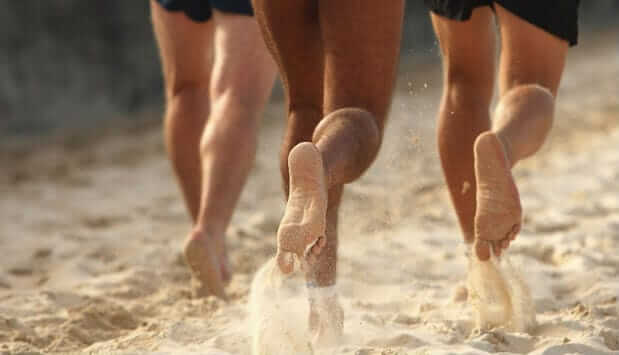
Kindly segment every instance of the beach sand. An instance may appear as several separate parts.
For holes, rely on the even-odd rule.
[[[531,291],[539,325],[528,334],[498,328],[481,332],[475,329],[471,306],[461,297],[468,269],[461,237],[440,171],[435,144],[435,114],[440,92],[440,72],[436,65],[419,74],[406,69],[402,74],[380,158],[362,179],[346,188],[340,227],[338,290],[345,313],[343,345],[317,352],[327,354],[605,354],[619,354],[619,148],[619,50],[614,46],[589,44],[573,51],[559,95],[558,110],[552,135],[540,153],[514,169],[525,213],[523,231],[508,251],[514,266],[524,277]],[[229,230],[228,241],[234,275],[227,289],[229,304],[213,298],[192,298],[189,273],[181,256],[181,244],[191,225],[163,150],[160,126],[123,129],[97,137],[66,137],[53,143],[7,146],[0,155],[3,173],[0,180],[0,354],[74,353],[79,354],[249,354],[251,347],[248,305],[250,283],[257,269],[275,254],[275,235],[284,207],[277,158],[282,131],[283,103],[275,102],[268,108],[261,132],[257,160]],[[299,298],[299,311],[308,305]]]

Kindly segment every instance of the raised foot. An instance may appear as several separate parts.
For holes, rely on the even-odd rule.
[[[321,154],[312,143],[305,142],[299,144],[292,149],[288,158],[290,181],[289,196],[284,214],[278,230],[278,245],[277,258],[280,269],[285,273],[292,272],[294,264],[291,253],[310,264],[315,262],[317,256],[326,245],[325,232],[326,227],[327,189],[326,178]]]
[[[209,295],[214,295],[223,299],[227,299],[224,290],[225,283],[230,280],[230,273],[223,246],[217,248],[215,241],[209,238],[203,233],[197,230],[193,230],[185,241],[184,254],[187,262],[192,272],[193,277],[198,281],[198,286],[195,290],[197,297],[205,297]]]
[[[484,132],[477,138],[474,146],[476,182],[477,186],[475,226],[476,254],[482,260],[490,259],[490,248],[491,246],[498,257],[502,250],[508,247],[510,242],[514,240],[521,228],[522,210],[518,191],[511,173],[511,165],[506,155],[503,144],[493,132]]]

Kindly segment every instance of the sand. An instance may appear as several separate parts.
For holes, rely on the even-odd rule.
[[[525,214],[522,233],[509,249],[509,258],[530,288],[538,324],[527,333],[501,327],[478,331],[472,305],[463,299],[467,265],[460,234],[440,172],[434,138],[436,108],[440,89],[440,70],[433,64],[417,74],[404,64],[381,157],[364,178],[347,188],[342,212],[338,293],[345,312],[343,343],[335,348],[317,350],[317,354],[581,354],[619,354],[619,277],[619,84],[619,53],[614,42],[583,45],[573,51],[562,86],[555,128],[548,143],[538,155],[518,166],[515,173]],[[276,158],[282,131],[282,102],[272,103],[260,133],[259,155],[230,227],[228,239],[234,276],[227,290],[231,302],[192,298],[189,273],[180,256],[182,240],[191,227],[164,154],[158,125],[119,130],[96,138],[67,137],[53,143],[12,145],[2,149],[0,185],[0,354],[231,354],[250,354],[252,323],[248,312],[249,292],[256,270],[274,255],[276,229],[284,208]],[[296,302],[288,321],[301,331],[306,305],[300,285],[285,302]]]

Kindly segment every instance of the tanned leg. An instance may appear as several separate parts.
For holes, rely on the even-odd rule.
[[[327,185],[322,158],[311,144],[298,145],[302,142],[311,142],[314,131],[323,114],[323,51],[318,22],[318,4],[313,0],[298,1],[270,0],[254,0],[255,13],[268,45],[279,66],[287,97],[287,126],[281,156],[281,170],[285,191],[288,197],[286,210],[278,231],[278,263],[283,272],[291,272],[293,265],[290,253],[294,253],[303,258],[307,246],[312,243],[316,243],[316,253],[325,243],[324,237],[319,243],[317,239],[325,236],[327,201]]]
[[[493,93],[495,64],[495,31],[492,11],[487,7],[474,9],[471,19],[464,22],[451,20],[432,13],[432,22],[440,44],[443,64],[443,94],[439,111],[438,132],[438,146],[442,165],[450,195],[456,211],[466,243],[474,243],[474,219],[476,208],[476,194],[477,188],[475,179],[473,145],[478,135],[490,128],[489,108]]]
[[[257,23],[252,17],[223,14],[215,11],[213,19],[203,23],[193,22],[181,13],[172,13],[162,9],[156,2],[151,1],[154,28],[160,47],[166,85],[167,110],[166,117],[166,144],[194,223],[194,228],[187,238],[185,246],[185,256],[200,285],[198,295],[213,294],[224,298],[223,284],[231,277],[225,249],[224,235],[253,161],[256,147],[256,134],[258,123],[274,82],[275,66],[261,38]]]
[[[202,174],[202,187],[199,212],[195,227],[188,237],[185,252],[189,264],[203,286],[197,291],[199,295],[214,294],[224,298],[223,284],[231,277],[225,245],[225,233],[255,158],[258,126],[274,82],[276,67],[261,37],[257,23],[253,17],[218,12],[214,11],[215,32],[214,39],[215,54],[210,87],[211,111],[201,138],[200,151]]]
[[[551,128],[554,114],[554,103],[564,66],[568,43],[521,19],[500,6],[495,5],[501,29],[502,47],[499,76],[501,97],[494,114],[494,122],[492,130],[479,136],[475,144],[475,165],[478,188],[477,197],[477,212],[475,218],[475,229],[478,243],[476,247],[477,255],[483,260],[490,258],[489,247],[492,246],[495,254],[500,255],[502,249],[506,249],[520,230],[522,214],[518,192],[510,169],[519,161],[532,155],[540,149]]]
[[[201,160],[199,147],[203,129],[210,111],[209,88],[212,67],[214,27],[213,21],[198,23],[191,20],[182,13],[166,11],[156,1],[151,0],[151,13],[154,31],[159,48],[165,84],[166,110],[164,122],[164,134],[167,151],[183,194],[188,209],[195,224],[200,208],[201,182]]]
[[[291,113],[307,118],[302,127],[310,127],[321,121],[312,131],[311,142],[298,143],[290,149],[294,140],[287,140],[289,153],[286,157],[287,169],[282,169],[284,177],[289,174],[289,197],[284,216],[278,232],[279,246],[278,251],[280,268],[285,272],[291,271],[291,263],[285,254],[294,253],[309,263],[305,276],[312,288],[326,289],[335,283],[337,243],[337,213],[343,184],[354,181],[370,166],[378,151],[394,84],[403,12],[403,1],[393,1],[382,7],[368,1],[308,2],[266,1],[259,0],[255,2],[258,15],[280,65],[287,86]],[[342,313],[335,297],[311,303],[311,324],[318,342],[328,342],[327,338],[335,338],[341,334]],[[305,133],[294,130],[288,136],[309,140]],[[311,55],[313,64],[304,67],[301,61],[307,55]],[[289,21],[278,21],[285,13]],[[359,38],[363,38],[363,45],[359,45]],[[306,256],[306,250],[310,245],[311,249]],[[325,78],[318,83],[315,78]]]

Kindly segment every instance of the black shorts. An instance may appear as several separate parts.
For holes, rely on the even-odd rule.
[[[183,11],[191,20],[198,22],[204,22],[209,20],[212,16],[212,10],[215,9],[222,12],[250,16],[254,15],[250,0],[157,0],[158,3],[164,8],[170,11]]]
[[[578,23],[577,18],[578,12],[579,0],[464,0],[425,0],[426,5],[436,14],[453,20],[464,21],[469,20],[475,8],[483,6],[489,6],[493,8],[493,4],[497,3],[517,16],[555,36],[567,41],[572,46],[577,43],[578,31]]]

